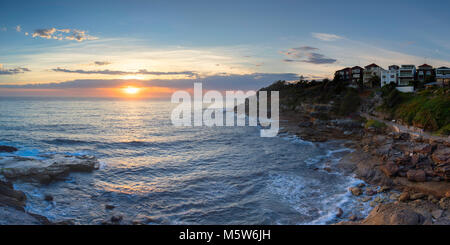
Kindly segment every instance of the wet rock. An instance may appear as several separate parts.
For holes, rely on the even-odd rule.
[[[422,199],[426,197],[426,195],[422,193],[413,193],[415,194],[411,194],[410,197],[411,200],[415,200]]]
[[[367,202],[371,200],[373,198],[369,196],[366,197],[362,198],[361,201],[363,202]]]
[[[369,152],[370,150],[370,149],[369,145],[364,145],[366,146],[362,146],[364,147],[362,148],[364,152]]]
[[[0,225],[42,225],[46,224],[40,219],[31,215],[30,214],[12,207],[0,205]]]
[[[407,155],[400,155],[402,156],[397,156],[393,159],[396,164],[401,165],[410,165],[411,161],[411,156]]]
[[[349,188],[349,189],[354,196],[359,196],[363,193],[362,192],[361,188],[356,187],[353,187]]]
[[[425,220],[423,216],[412,209],[405,204],[401,203],[397,204],[391,203],[386,204],[380,204],[370,212],[369,216],[361,222],[361,224],[374,225],[418,225],[422,224]]]
[[[42,183],[47,183],[53,180],[58,180],[72,172],[90,172],[99,168],[99,162],[95,157],[87,156],[78,156],[54,155],[51,158],[43,160],[28,159],[23,161],[18,161],[10,158],[1,160],[0,163],[2,166],[0,173],[8,179],[20,179],[28,181],[38,181]]]
[[[389,198],[391,200],[398,200],[400,196],[400,194],[394,193],[390,195]]]
[[[413,152],[417,153],[421,153],[422,154],[427,155],[431,153],[433,148],[432,145],[428,144],[421,144],[419,145],[415,147],[414,146]]]
[[[446,148],[437,149],[432,155],[432,160],[438,165],[450,164],[450,147],[444,147]]]
[[[105,209],[107,210],[111,210],[115,208],[115,206],[110,204],[105,204]]]
[[[448,210],[450,207],[450,198],[449,198],[443,197],[445,198],[441,198],[438,204],[439,204],[439,207],[444,210]]]
[[[329,173],[333,171],[332,170],[330,167],[324,167],[326,168],[322,168]]]
[[[440,182],[441,180],[442,179],[438,176],[434,177],[431,179],[433,182]]]
[[[368,204],[372,207],[378,206],[376,205],[378,204],[374,201],[372,201]]]
[[[440,176],[445,180],[450,180],[450,164],[441,165],[443,164],[441,164],[435,168],[435,173],[439,176]]]
[[[413,154],[413,156],[411,158],[411,164],[414,165],[418,164],[420,162],[421,158],[419,154]]]
[[[351,221],[354,221],[358,219],[359,218],[355,215],[353,215],[349,217],[350,222]]]
[[[422,216],[419,214],[413,211],[408,209],[404,209],[397,212],[392,215],[390,219],[390,224],[395,225],[417,225],[421,223]]]
[[[381,193],[389,191],[391,188],[388,186],[384,186],[380,187],[380,189],[378,191],[378,193]]]
[[[14,147],[2,145],[0,145],[0,152],[12,153],[13,152],[17,151],[18,149]]]
[[[369,196],[373,196],[373,195],[377,194],[377,191],[371,188],[367,188],[365,194]]]
[[[442,216],[443,212],[443,210],[437,209],[435,211],[434,209],[431,213],[432,217],[436,219],[440,218]]]
[[[336,217],[341,218],[341,217],[343,214],[343,210],[341,208],[337,208],[337,212]]]
[[[379,167],[380,169],[386,176],[391,177],[396,176],[399,170],[399,167],[393,162],[388,162],[388,163]]]
[[[46,194],[44,198],[44,200],[50,202],[54,200],[53,196],[49,194]]]
[[[123,216],[119,214],[115,214],[117,215],[113,215],[110,220],[110,221],[114,223],[118,223],[123,220]]]
[[[24,210],[25,203],[26,199],[26,196],[22,191],[14,190],[12,183],[8,182],[5,182],[0,180],[0,206],[5,206],[14,208],[18,210]]]
[[[426,174],[424,170],[418,169],[420,170],[409,170],[406,175],[407,175],[408,180],[416,182],[425,182],[426,180]]]
[[[70,219],[66,220],[65,220],[54,223],[56,225],[76,225],[75,221]]]
[[[378,196],[376,198],[375,196],[374,202],[380,203],[384,202],[384,199],[382,197]]]
[[[399,201],[404,202],[408,201],[410,198],[409,192],[405,192],[401,193],[398,199]]]

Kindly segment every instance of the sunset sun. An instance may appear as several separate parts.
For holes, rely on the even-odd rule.
[[[140,88],[135,87],[131,86],[129,86],[123,89],[123,91],[127,94],[131,95],[136,94],[140,92]]]

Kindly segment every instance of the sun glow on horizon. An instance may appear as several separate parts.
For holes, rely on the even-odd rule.
[[[132,95],[137,94],[139,93],[141,89],[136,87],[130,86],[126,86],[128,87],[123,88],[123,91],[127,94]]]

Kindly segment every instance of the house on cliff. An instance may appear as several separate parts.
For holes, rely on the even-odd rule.
[[[381,76],[381,72],[385,70],[381,67],[373,63],[364,67],[363,78],[363,83],[365,87],[367,87],[372,88],[376,86],[376,84],[373,84],[373,78],[377,77],[380,78]]]

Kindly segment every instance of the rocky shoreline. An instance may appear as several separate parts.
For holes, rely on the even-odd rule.
[[[282,132],[295,135],[304,140],[315,142],[324,142],[330,140],[346,140],[348,147],[355,150],[345,156],[337,165],[338,170],[354,176],[366,182],[369,186],[354,186],[349,188],[349,192],[358,197],[361,202],[369,202],[373,209],[367,217],[357,217],[351,214],[344,215],[340,209],[336,211],[336,217],[347,217],[337,224],[344,225],[348,224],[391,225],[450,224],[450,138],[424,138],[404,133],[396,133],[389,129],[364,128],[363,120],[359,117],[339,119],[320,119],[320,115],[329,111],[329,105],[305,105],[295,110],[282,109],[280,117],[281,121]],[[384,197],[373,197],[376,193],[385,192]]]
[[[373,209],[367,217],[359,217],[351,213],[344,213],[342,209],[336,210],[336,217],[342,221],[336,223],[342,225],[352,224],[390,225],[401,224],[417,225],[422,224],[450,224],[450,138],[426,138],[404,133],[396,133],[390,129],[365,128],[362,118],[357,116],[350,118],[323,118],[322,115],[329,113],[330,105],[306,105],[294,110],[282,109],[280,117],[281,133],[287,133],[312,142],[323,142],[331,140],[345,140],[345,146],[355,150],[342,158],[337,165],[329,166],[325,170],[329,172],[338,171],[357,177],[367,183],[349,187],[348,191],[358,198],[361,203],[369,203]],[[40,160],[12,155],[0,157],[0,224],[73,224],[69,221],[54,223],[42,216],[25,211],[26,197],[24,193],[13,188],[13,181],[30,181],[44,184],[64,179],[70,172],[90,172],[99,168],[99,161],[93,156],[77,156],[61,154],[46,155]],[[122,215],[116,214],[100,224],[136,224],[149,223],[146,221],[124,221]],[[17,149],[10,146],[0,146],[0,153],[14,153]],[[44,201],[51,201],[52,195],[46,195]],[[105,204],[105,209],[111,210],[115,207]]]
[[[0,157],[0,225],[61,225],[72,224],[72,221],[63,221],[55,223],[48,220],[46,217],[36,214],[27,211],[25,207],[27,197],[22,191],[14,190],[13,181],[37,182],[43,184],[47,184],[53,181],[61,180],[72,172],[90,172],[99,168],[99,162],[95,157],[89,156],[76,156],[56,154],[43,156],[44,158],[40,160],[32,158],[21,157],[12,155]],[[19,149],[8,146],[0,146],[0,152],[13,153]],[[43,201],[52,201],[53,197],[47,193]]]

